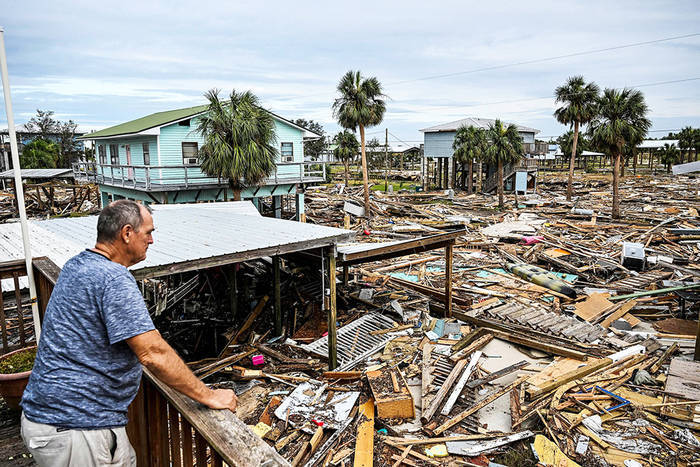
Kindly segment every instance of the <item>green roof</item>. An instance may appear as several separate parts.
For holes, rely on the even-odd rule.
[[[137,133],[199,114],[207,109],[208,105],[201,105],[192,107],[167,111],[159,112],[101,130],[83,135],[80,139],[90,139],[115,136]]]

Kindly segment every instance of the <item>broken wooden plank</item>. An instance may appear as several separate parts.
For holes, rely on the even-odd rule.
[[[509,392],[523,382],[524,382],[527,376],[523,376],[510,384],[494,392],[482,400],[473,405],[459,414],[453,417],[442,425],[437,428],[432,432],[437,436],[482,408]]]
[[[357,434],[355,448],[354,467],[373,467],[374,427],[374,400],[370,398],[360,406],[359,414],[361,421],[357,429]]]
[[[466,388],[475,388],[482,385],[490,382],[509,374],[522,368],[528,365],[528,361],[524,360],[519,362],[492,373],[486,377],[475,380],[467,383]]]
[[[589,375],[594,372],[612,363],[612,360],[608,358],[602,358],[604,359],[595,360],[576,369],[568,372],[540,386],[531,386],[526,389],[529,396],[533,398],[551,391],[562,385]]]
[[[468,362],[465,360],[459,360],[456,364],[445,381],[440,388],[437,394],[431,399],[429,407],[423,410],[421,417],[421,421],[426,425],[434,415],[454,383],[465,368]]]
[[[473,353],[468,365],[462,374],[462,376],[453,389],[440,414],[447,416],[450,412],[465,386],[469,378],[475,369],[476,365],[482,354],[481,350]]]

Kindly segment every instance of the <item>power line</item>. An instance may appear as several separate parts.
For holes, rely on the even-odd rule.
[[[692,37],[700,36],[700,33],[693,33],[684,35],[670,37],[609,47],[578,52],[561,55],[542,58],[486,67],[478,68],[470,70],[429,76],[407,80],[405,80],[389,83],[391,85],[403,84],[412,82],[430,80],[463,75],[485,71],[489,71],[506,68],[550,61],[610,51],[647,45]]]
[[[413,82],[429,80],[487,71],[550,61],[579,56],[606,52],[609,51],[635,47],[687,38],[700,36],[700,32],[640,42],[578,52],[561,55],[542,58],[486,67],[478,68],[470,70],[423,77],[389,83],[387,85],[398,85]],[[327,95],[327,93],[314,93],[300,96],[278,97],[276,100],[286,101],[322,95]]]

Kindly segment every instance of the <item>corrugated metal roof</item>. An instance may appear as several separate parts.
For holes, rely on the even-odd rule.
[[[89,140],[97,138],[103,138],[134,134],[192,117],[206,111],[209,105],[207,104],[197,106],[154,113],[131,121],[126,122],[94,132],[85,134],[77,139],[81,140]],[[304,137],[311,138],[320,138],[322,135],[301,126],[266,109],[263,109],[275,118],[304,131]]]
[[[32,178],[40,179],[51,178],[73,178],[73,173],[71,168],[57,168],[55,169],[21,169],[20,173],[21,179]],[[14,179],[14,168],[0,173],[0,178],[5,179]]]
[[[663,148],[665,144],[669,144],[671,146],[678,148],[678,140],[672,140],[669,139],[665,140],[645,140],[636,147],[642,149],[656,149]]]
[[[289,247],[304,242],[308,242],[303,249],[329,245],[348,238],[353,232],[335,228],[264,217],[243,204],[253,205],[249,202],[234,203],[186,204],[154,207],[154,244],[149,247],[147,259],[131,267],[131,271],[136,274],[143,269],[249,252],[250,258],[263,257],[264,253],[256,256],[257,249]],[[29,225],[32,253],[34,257],[47,256],[61,268],[69,258],[95,245],[97,216],[29,221]],[[19,223],[0,224],[0,262],[24,257]],[[3,290],[6,285],[3,280]]]
[[[495,119],[490,119],[471,117],[447,123],[438,125],[420,130],[422,132],[456,131],[461,126],[471,126],[479,128],[487,129],[495,123]],[[539,133],[540,130],[516,124],[515,124],[519,132],[532,133]],[[503,123],[508,125],[512,123],[503,121]]]

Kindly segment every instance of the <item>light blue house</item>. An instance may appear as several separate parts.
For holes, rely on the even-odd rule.
[[[90,140],[94,142],[96,166],[88,171],[82,164],[73,165],[77,174],[93,173],[100,190],[103,205],[113,200],[126,198],[151,203],[189,203],[201,201],[224,201],[234,198],[227,180],[220,180],[208,176],[201,171],[197,152],[205,140],[196,130],[199,118],[206,112],[207,105],[160,112],[82,136],[82,140]],[[260,198],[271,197],[276,217],[280,217],[282,196],[295,194],[297,219],[304,213],[304,186],[324,180],[324,169],[323,164],[304,162],[304,141],[319,138],[317,134],[277,115],[270,113],[274,119],[278,149],[278,158],[276,172],[260,186],[248,187],[241,192],[241,199],[250,199],[259,207]]]
[[[492,119],[478,118],[471,117],[419,130],[424,133],[423,170],[423,177],[424,183],[429,176],[426,172],[428,166],[427,161],[431,159],[436,161],[432,177],[439,187],[446,188],[454,185],[457,169],[453,159],[453,144],[458,127],[464,126],[487,129],[496,122]],[[540,130],[516,124],[518,132],[522,139],[523,154],[527,160],[536,154],[547,152],[546,144],[536,143],[535,136]],[[484,185],[484,191],[490,191],[496,187],[492,180],[496,168],[485,166],[485,171],[488,178]],[[509,178],[514,174],[515,170],[510,173],[506,173],[505,178]],[[503,124],[510,125],[508,121]]]

